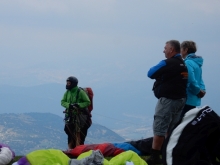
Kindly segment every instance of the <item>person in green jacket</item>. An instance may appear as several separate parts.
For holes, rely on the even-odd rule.
[[[78,145],[83,145],[87,134],[87,131],[90,126],[89,121],[88,123],[89,113],[87,108],[90,104],[90,100],[86,93],[77,86],[78,84],[78,79],[75,77],[71,76],[67,78],[66,83],[66,89],[67,89],[61,101],[61,105],[65,108],[64,114],[65,112],[65,119],[64,117],[65,125],[64,130],[68,137],[68,148],[71,149],[75,148]]]

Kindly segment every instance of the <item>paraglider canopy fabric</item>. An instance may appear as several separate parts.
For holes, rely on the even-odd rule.
[[[147,164],[138,154],[134,152],[129,150],[129,151],[124,152],[112,158],[109,162],[110,165],[120,165],[124,164],[128,161],[130,161],[134,163],[132,164],[143,165],[147,165]]]
[[[32,165],[68,165],[70,160],[68,156],[64,154],[61,150],[52,149],[48,149],[46,150],[37,150],[30,153],[26,155],[26,157],[30,163]]]
[[[3,147],[1,148],[0,149],[0,165],[8,165],[6,164],[10,163],[11,159],[12,161],[13,155],[11,151],[8,147]]]
[[[105,143],[101,144],[97,144],[85,145],[80,145],[76,147],[73,149],[71,149],[63,152],[66,154],[70,157],[72,158],[77,157],[81,154],[81,153],[86,152],[90,150],[97,150],[99,149],[105,157],[106,156],[113,156],[117,155],[122,152],[124,152],[124,150],[119,148],[116,148],[113,144],[109,143]]]
[[[104,159],[103,165],[120,165],[124,164],[128,165],[126,164],[143,165],[147,165],[147,164],[141,157],[140,158],[138,154],[133,151],[129,150],[130,151],[126,151],[117,155],[108,161],[109,160]],[[100,152],[99,150],[93,151],[95,150],[91,150],[86,152],[85,152],[81,154],[77,157],[77,160],[81,160],[86,159],[86,157],[88,158],[92,154],[96,152]],[[83,162],[80,163],[83,164]]]
[[[141,152],[132,145],[130,143],[125,143],[127,142],[123,143],[108,143],[96,144],[80,145],[72,149],[66,151],[62,151],[66,154],[71,158],[77,157],[78,156],[82,153],[86,152],[90,150],[100,150],[102,154],[106,157],[110,157],[115,156],[125,151],[131,150],[135,152],[139,155],[141,155]]]
[[[1,143],[0,144],[0,148],[5,147],[9,148],[12,153],[12,157],[14,158],[15,156],[15,152],[10,148],[11,147],[5,144]]]

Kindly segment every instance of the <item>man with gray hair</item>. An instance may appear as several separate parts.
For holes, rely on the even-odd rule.
[[[158,101],[156,106],[155,111],[153,126],[153,132],[154,134],[152,146],[151,155],[146,161],[148,165],[152,165],[161,164],[162,162],[160,158],[160,153],[164,140],[164,138],[168,135],[170,131],[178,121],[182,110],[185,104],[186,98],[186,88],[188,76],[188,72],[183,60],[182,59],[180,53],[180,42],[175,40],[171,40],[166,42],[163,53],[165,54],[166,59],[161,61],[156,65],[150,68],[148,72],[148,77],[155,80],[153,87],[154,94]]]

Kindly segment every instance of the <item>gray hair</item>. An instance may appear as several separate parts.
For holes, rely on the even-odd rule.
[[[179,53],[180,51],[180,42],[176,40],[169,40],[171,41],[167,41],[166,44],[170,44],[174,49],[175,51]]]
[[[181,48],[183,49],[187,49],[185,48],[189,49],[187,50],[187,54],[194,53],[197,51],[196,43],[193,41],[183,41],[181,44]]]

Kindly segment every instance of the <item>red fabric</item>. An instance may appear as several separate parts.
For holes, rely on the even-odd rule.
[[[93,98],[94,94],[93,93],[92,88],[88,87],[83,88],[86,90],[89,98],[91,102],[92,103],[88,106],[88,110],[91,112],[93,109]]]
[[[119,148],[116,148],[113,144],[109,143],[104,143],[102,144],[96,144],[84,145],[80,145],[76,147],[73,149],[66,151],[64,151],[64,153],[71,157],[77,157],[82,153],[86,152],[90,150],[100,150],[103,155],[104,156],[106,157],[111,156],[115,156],[125,151]]]

